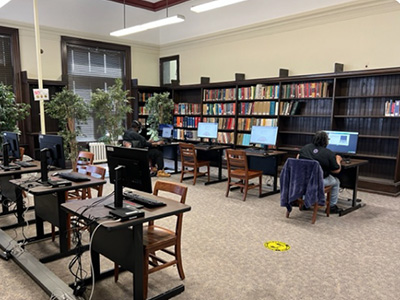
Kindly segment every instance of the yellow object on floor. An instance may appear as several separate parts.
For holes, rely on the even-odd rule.
[[[157,177],[169,177],[172,175],[168,173],[163,170],[159,170],[157,173]]]

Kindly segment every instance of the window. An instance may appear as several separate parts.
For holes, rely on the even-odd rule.
[[[125,46],[64,37],[62,37],[63,69],[63,75],[67,80],[69,88],[88,102],[90,101],[92,92],[98,88],[107,90],[107,87],[114,84],[116,78],[121,78],[125,85],[125,89],[130,89],[130,46]],[[87,122],[87,124],[80,124],[81,129],[84,136],[77,137],[79,142],[97,140],[100,136],[96,129],[98,127],[99,121],[92,116]]]
[[[172,56],[168,57],[160,58],[160,84],[161,86],[170,85],[175,81],[179,83],[180,79],[179,74],[179,55],[175,55],[177,56]]]
[[[19,74],[20,70],[20,55],[18,37],[18,29],[14,29],[0,26],[0,81],[7,85],[13,86],[17,99],[19,98],[19,88],[16,74]]]

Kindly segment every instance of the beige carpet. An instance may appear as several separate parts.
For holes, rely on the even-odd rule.
[[[239,191],[231,192],[229,199],[225,197],[226,183],[204,186],[204,179],[200,179],[194,187],[190,180],[184,182],[190,187],[186,203],[192,207],[191,211],[185,214],[183,226],[183,257],[186,279],[182,283],[175,266],[150,275],[149,282],[149,298],[177,285],[184,283],[186,291],[175,298],[184,300],[226,299],[397,299],[400,294],[400,248],[400,211],[398,198],[360,192],[359,196],[367,206],[340,218],[336,215],[327,218],[321,209],[315,225],[311,224],[311,212],[294,211],[289,219],[284,218],[285,208],[279,207],[279,194],[262,199],[256,197],[256,190],[251,191],[244,203]],[[38,300],[50,298],[12,261],[0,260],[2,282],[0,286],[0,299]],[[93,299],[132,299],[132,275],[123,271],[117,284],[110,278],[96,283]],[[45,265],[65,282],[69,283],[74,280],[67,267],[72,257]],[[38,258],[57,251],[58,242],[45,241],[27,246],[27,250]],[[290,250],[283,252],[275,252],[264,247],[265,241],[281,241],[291,246]],[[87,252],[82,258],[85,271],[90,273]],[[11,236],[21,236],[21,229],[6,231]],[[350,197],[351,191],[346,190],[341,193],[340,198]],[[104,269],[112,267],[112,263],[103,258]],[[30,235],[34,234],[34,225],[24,230]],[[175,175],[166,180],[179,181],[179,175]],[[3,226],[10,217],[1,217],[0,221]],[[348,201],[340,201],[339,205],[349,205]],[[111,191],[111,186],[107,185],[105,193]],[[168,224],[170,220],[162,220],[160,224]]]

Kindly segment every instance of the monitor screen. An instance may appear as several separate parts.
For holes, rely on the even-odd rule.
[[[20,158],[19,143],[19,138],[17,133],[11,132],[2,132],[3,142],[3,144],[8,144],[8,154],[9,158],[19,159]]]
[[[44,135],[40,134],[39,137],[39,143],[41,152],[44,149],[48,149],[47,154],[47,165],[59,168],[64,169],[66,168],[65,163],[65,157],[64,152],[63,139],[61,136],[57,135]]]
[[[198,123],[197,136],[200,138],[206,138],[213,139],[217,139],[218,135],[218,123],[212,123],[200,122]]]
[[[278,127],[268,126],[252,126],[251,131],[250,139],[250,143],[253,144],[271,145],[275,146],[276,144],[277,137]]]
[[[348,154],[355,154],[357,149],[358,137],[358,132],[331,131],[325,131],[328,135],[329,139],[329,143],[327,147],[329,149],[334,152]]]
[[[173,134],[173,125],[169,124],[160,124],[159,127],[159,136],[161,136],[163,138],[168,138],[166,139],[172,138]]]
[[[106,148],[107,159],[109,170],[110,182],[115,184],[116,175],[115,168],[122,166],[122,170],[121,183],[123,187],[127,187],[141,191],[151,193],[152,189],[149,166],[148,150],[140,148],[127,148],[107,145]]]

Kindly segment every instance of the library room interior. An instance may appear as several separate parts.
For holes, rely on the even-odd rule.
[[[400,43],[400,0],[59,0],[0,0],[0,241],[1,299],[45,300],[153,299],[207,300],[340,299],[396,299],[400,293],[400,237],[398,233],[400,222]]]

